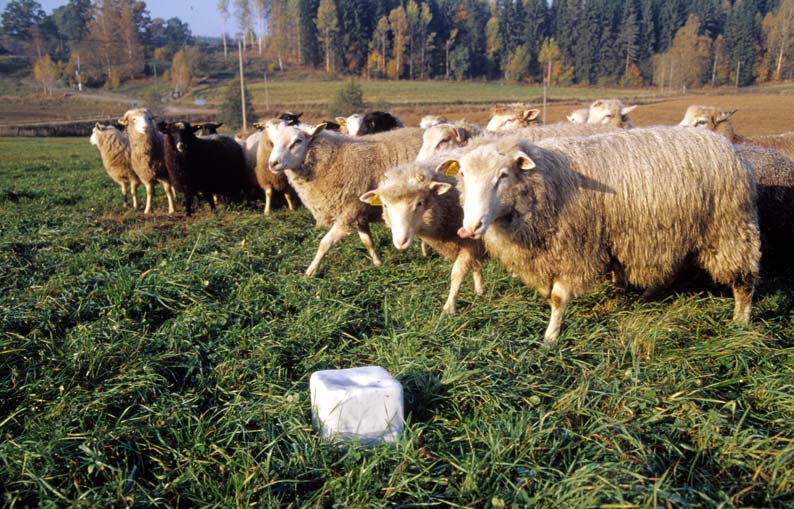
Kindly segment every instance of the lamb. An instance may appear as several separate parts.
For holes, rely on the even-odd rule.
[[[659,287],[674,277],[681,266],[691,261],[705,269],[716,282],[733,286],[735,322],[749,322],[754,285],[759,271],[760,246],[753,174],[726,139],[710,132],[658,127],[588,137],[554,138],[532,143],[513,136],[471,151],[460,158],[460,182],[464,215],[459,235],[465,238],[483,238],[489,254],[500,259],[517,277],[551,301],[551,318],[543,339],[546,345],[557,341],[569,299],[587,292],[609,269],[621,270],[629,282],[646,287]]]
[[[212,138],[202,138],[195,135],[198,128],[186,122],[162,123],[158,126],[164,135],[165,161],[170,178],[176,188],[183,194],[186,215],[192,215],[192,199],[198,195],[204,196],[214,211],[215,207],[213,195],[236,199],[250,191],[245,158],[242,147],[233,139],[225,136],[219,136]]]
[[[628,114],[636,108],[636,105],[626,106],[618,99],[607,99],[605,100],[597,100],[590,105],[588,113],[587,123],[592,124],[599,124],[610,125],[621,128],[627,129],[635,127]]]
[[[692,105],[687,108],[684,119],[679,124],[680,126],[701,127],[723,134],[734,143],[765,146],[779,151],[788,157],[794,159],[794,131],[776,135],[742,136],[735,133],[730,118],[737,110],[727,111],[712,106]]]
[[[455,178],[434,171],[435,165],[414,162],[401,165],[386,172],[384,179],[377,188],[362,195],[360,201],[370,204],[377,196],[383,205],[383,217],[387,226],[392,230],[393,243],[397,249],[404,250],[410,246],[415,236],[427,243],[446,258],[454,260],[449,294],[443,309],[446,314],[456,313],[457,296],[462,283],[468,273],[472,272],[476,293],[481,296],[484,290],[482,272],[482,267],[485,256],[485,248],[480,240],[459,238],[456,233],[462,221],[463,212],[460,206]]]
[[[274,190],[283,193],[288,206],[289,210],[295,210],[295,205],[293,201],[293,195],[294,191],[290,185],[285,174],[271,172],[268,167],[269,163],[269,157],[273,146],[271,141],[267,134],[267,125],[275,126],[283,121],[283,114],[279,119],[269,120],[262,124],[265,130],[257,149],[255,175],[259,187],[265,191],[265,205],[264,214],[269,215],[271,210],[272,194]],[[291,124],[287,122],[287,125],[297,125]]]
[[[417,157],[417,161],[424,161],[444,151],[465,147],[472,149],[484,144],[493,142],[504,136],[518,136],[530,141],[562,136],[586,136],[614,132],[620,129],[607,125],[576,124],[566,123],[557,123],[520,129],[510,132],[499,132],[481,135],[478,128],[460,124],[454,125],[444,124],[426,129],[423,136],[423,144]]]
[[[521,104],[511,104],[509,105],[495,108],[492,113],[492,116],[486,127],[486,131],[494,132],[501,131],[509,131],[523,127],[528,127],[543,124],[539,116],[541,112],[539,109],[529,108]]]
[[[153,114],[148,109],[133,109],[127,111],[119,121],[121,125],[125,126],[131,149],[131,164],[134,171],[146,189],[147,196],[144,214],[150,214],[154,192],[153,184],[158,181],[163,186],[168,202],[168,214],[174,214],[175,193],[170,183],[164,159],[162,134],[155,127]]]
[[[224,124],[221,122],[217,123],[211,122],[204,122],[206,123],[197,124],[193,127],[196,127],[200,132],[201,130],[200,136],[209,136],[216,135],[218,134],[217,130]]]
[[[129,140],[117,129],[111,125],[103,125],[96,123],[90,138],[90,143],[98,148],[105,170],[112,180],[120,185],[124,207],[128,206],[127,187],[129,183],[133,209],[137,209],[137,188],[140,183],[139,179],[132,168],[130,159],[131,155]]]
[[[304,204],[311,212],[319,226],[331,226],[330,230],[322,239],[316,255],[306,271],[308,277],[316,274],[323,256],[336,242],[356,231],[376,266],[381,264],[371,239],[369,224],[374,212],[373,207],[360,202],[359,197],[368,190],[375,188],[386,169],[414,160],[421,144],[422,129],[416,128],[407,128],[369,136],[352,138],[336,133],[324,131],[324,123],[313,127],[291,126],[280,123],[268,126],[267,133],[274,145],[269,160],[270,169],[275,172],[284,173]]]
[[[589,115],[589,108],[580,108],[582,109],[577,109],[573,111],[573,112],[566,116],[567,120],[572,123],[581,124],[587,123]]]
[[[425,129],[432,127],[436,125],[449,123],[445,117],[436,115],[425,115],[420,121],[420,128]]]

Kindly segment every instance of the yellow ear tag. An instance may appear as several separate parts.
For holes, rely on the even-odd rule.
[[[375,206],[382,206],[382,203],[380,198],[378,194],[374,194],[370,202],[370,205]]]
[[[345,127],[346,125],[346,120],[341,118],[338,121],[340,127]]]
[[[457,175],[460,169],[460,164],[456,161],[452,161],[449,165],[445,170],[445,175],[450,177],[455,176]]]

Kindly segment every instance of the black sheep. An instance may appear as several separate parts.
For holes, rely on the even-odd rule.
[[[218,123],[210,122],[203,123],[197,124],[194,127],[201,131],[200,136],[204,136],[217,135],[217,130],[224,124],[221,122]]]
[[[161,122],[157,127],[164,135],[164,155],[166,166],[171,182],[177,190],[183,194],[186,214],[191,216],[193,198],[200,195],[208,202],[214,211],[215,205],[213,196],[229,198],[233,200],[250,195],[250,179],[247,174],[245,159],[242,147],[232,138],[220,135],[209,138],[201,138],[194,135],[198,128],[186,122],[165,123]]]
[[[277,117],[278,119],[283,121],[287,123],[287,125],[295,126],[300,124],[300,118],[303,113],[284,112]],[[326,124],[325,129],[339,131],[340,129],[340,125],[333,121],[327,120],[323,122]]]
[[[392,130],[398,128],[403,127],[403,123],[396,117],[386,112],[378,111],[374,111],[366,114],[363,118],[360,126],[356,134],[359,136],[378,133]]]

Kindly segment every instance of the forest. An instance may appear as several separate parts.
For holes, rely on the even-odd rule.
[[[241,40],[248,59],[262,59],[276,72],[295,67],[315,68],[331,75],[386,79],[501,80],[532,83],[546,80],[553,85],[592,85],[657,86],[662,90],[725,85],[744,86],[791,78],[794,73],[792,35],[794,31],[794,0],[491,0],[218,0],[216,10],[223,38],[197,38],[180,18],[151,18],[145,2],[136,0],[72,0],[47,15],[34,0],[11,0],[3,12],[0,53],[25,55],[34,66],[36,79],[51,84],[117,87],[122,81],[149,76],[167,70],[176,90],[187,85],[208,54],[223,54],[226,65],[235,65],[230,53]]]

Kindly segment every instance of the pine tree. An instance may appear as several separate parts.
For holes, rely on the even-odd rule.
[[[638,47],[639,26],[634,4],[631,0],[624,3],[624,9],[620,25],[621,29],[620,34],[618,39],[619,45],[625,57],[623,71],[624,79],[629,73],[630,65],[635,62],[637,57]]]
[[[731,59],[731,65],[733,72],[734,82],[740,86],[750,85],[755,79],[756,70],[755,66],[757,37],[756,16],[758,12],[755,0],[736,0],[726,19],[725,34],[726,49]]]

